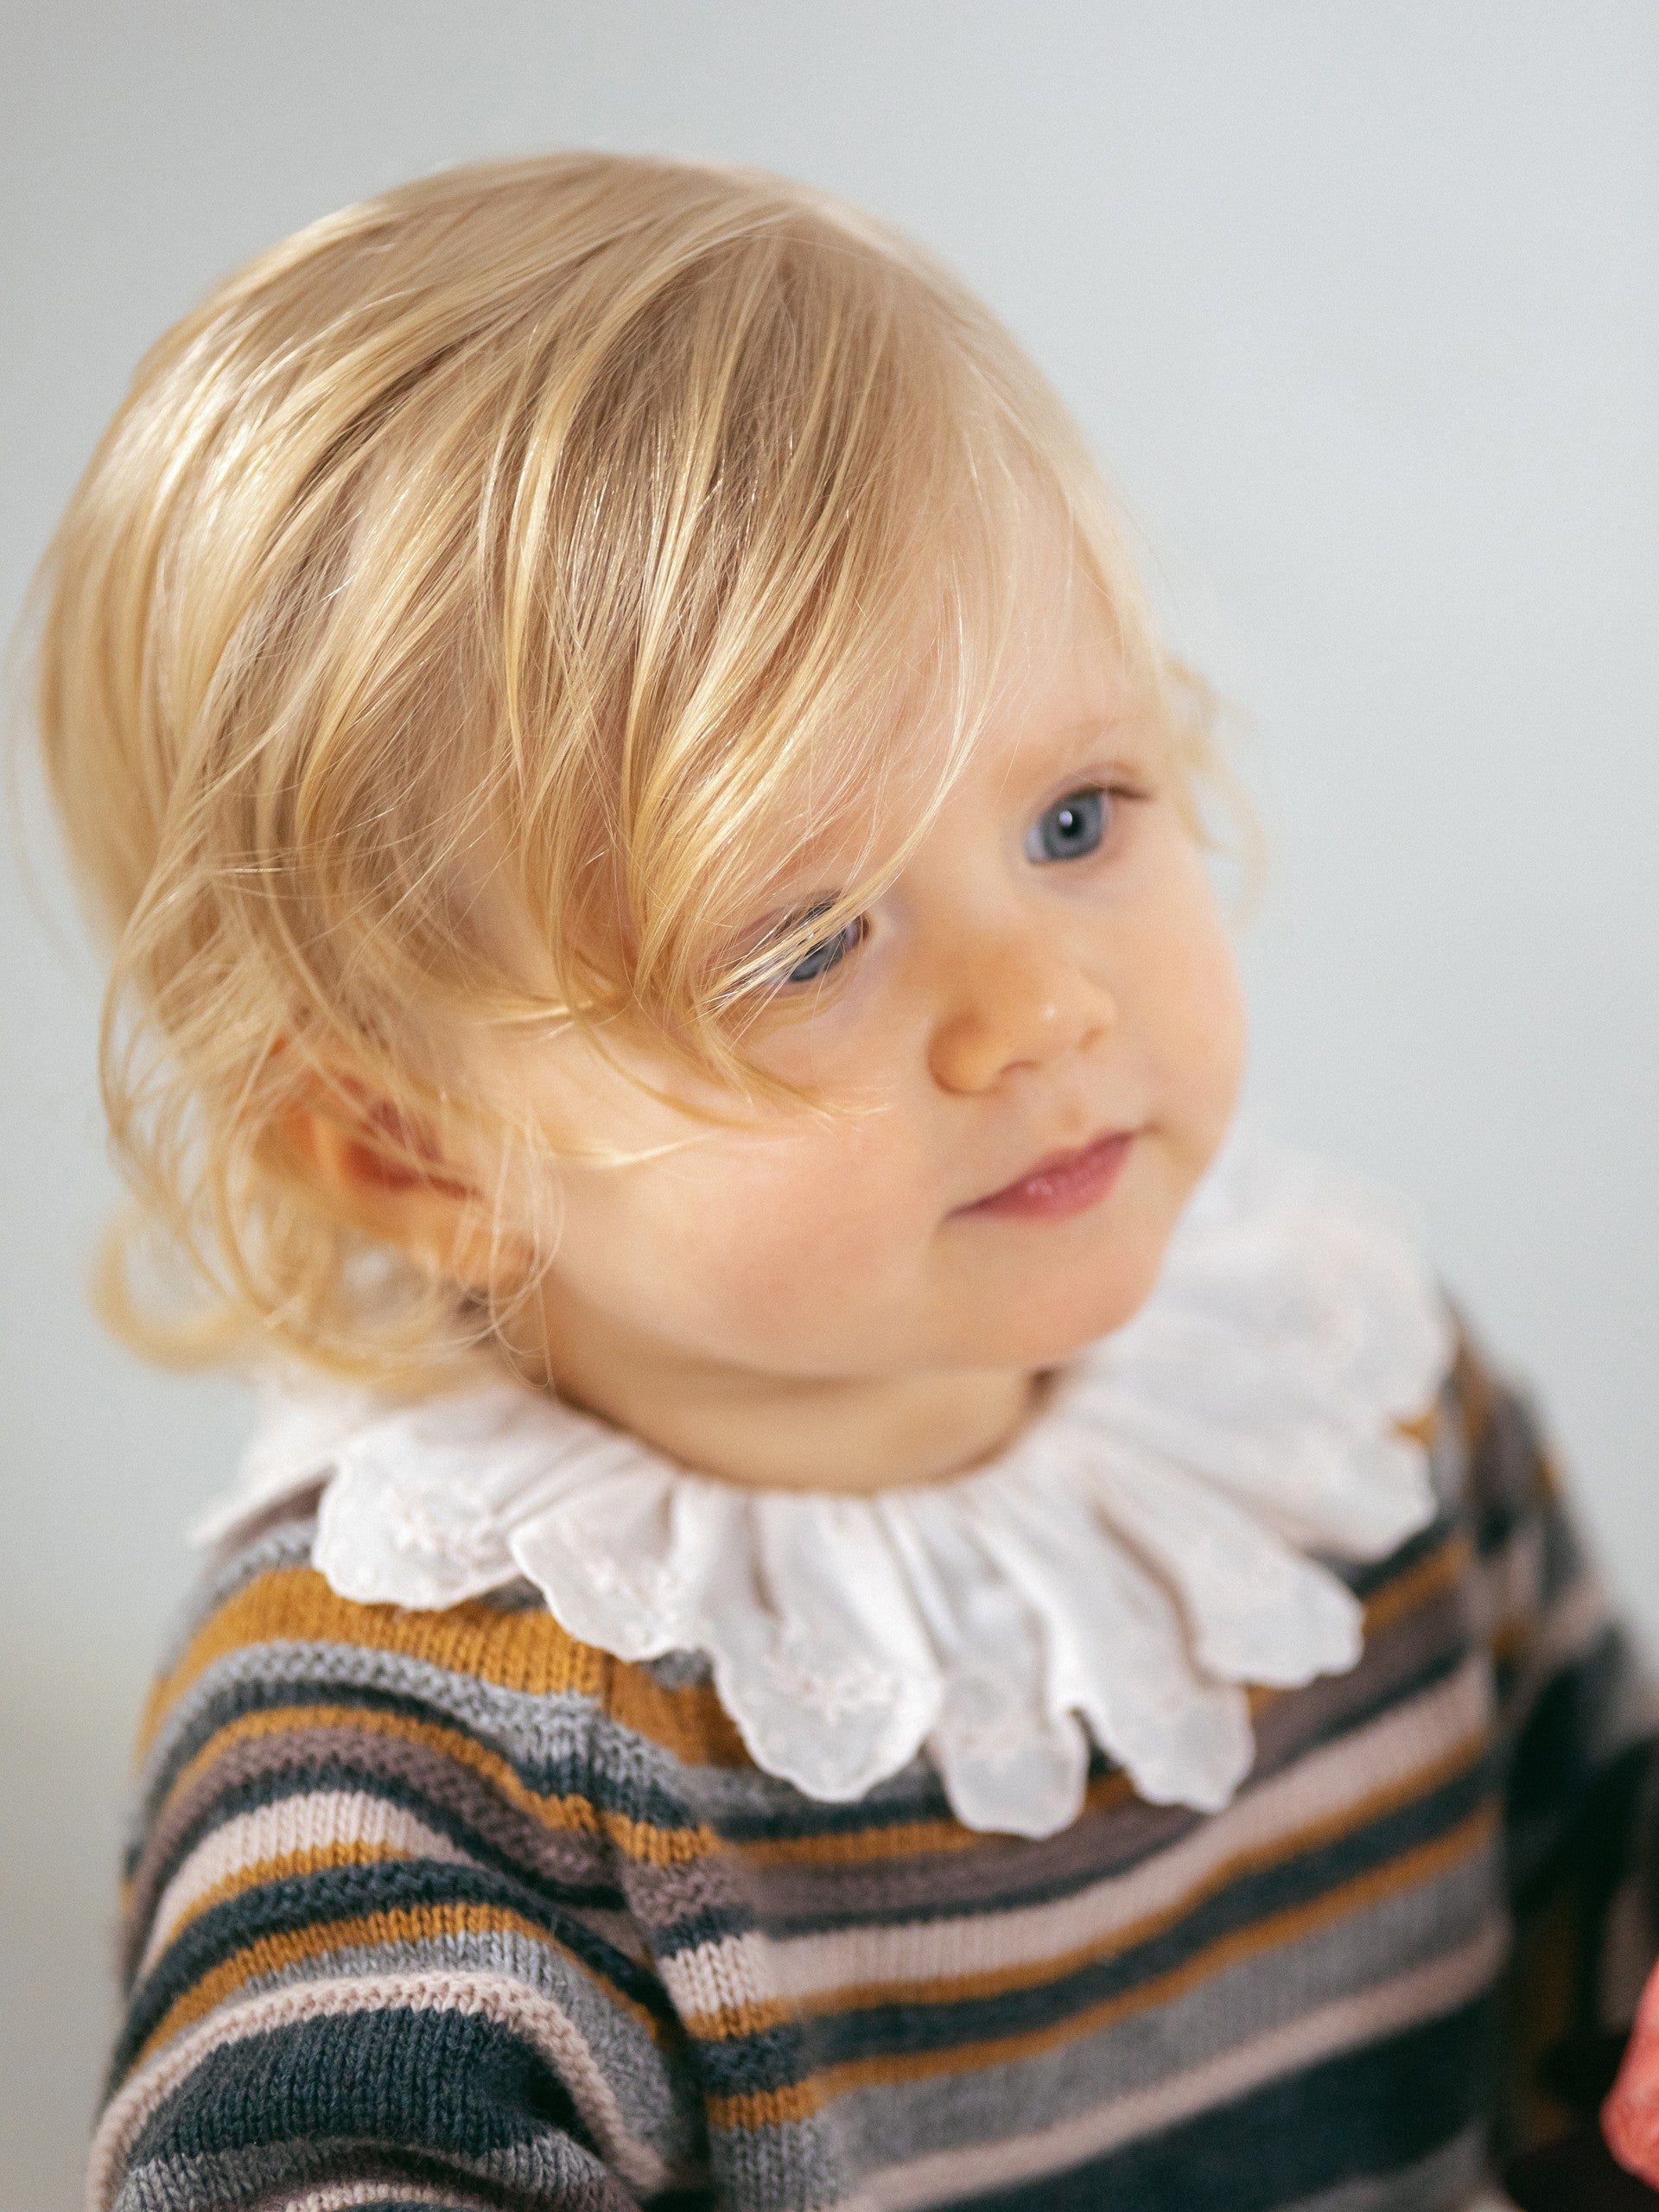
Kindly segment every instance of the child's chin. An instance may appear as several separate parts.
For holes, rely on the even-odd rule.
[[[1034,1370],[1059,1364],[1131,1320],[1142,1309],[1156,1282],[1163,1255],[1161,1246],[1143,1257],[1116,1254],[1109,1268],[1091,1270],[1082,1281],[1051,1281],[1028,1295],[1009,1298],[976,1334],[986,1339],[974,1347],[962,1347],[963,1363]]]

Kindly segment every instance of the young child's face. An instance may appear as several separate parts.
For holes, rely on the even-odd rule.
[[[537,1048],[531,1085],[553,1121],[658,1157],[619,1165],[560,1167],[561,1230],[543,1301],[548,1344],[575,1320],[620,1349],[779,1376],[872,1377],[940,1369],[1039,1370],[1128,1319],[1149,1292],[1179,1213],[1227,1129],[1240,1080],[1245,1034],[1235,962],[1155,719],[1135,698],[1102,614],[1044,547],[1030,562],[1017,651],[977,749],[914,856],[858,926],[805,965],[823,972],[785,990],[800,1002],[750,1041],[769,1069],[861,1110],[829,1122],[798,1106],[754,1108],[739,1128],[718,1128],[647,1096],[571,1033]],[[804,913],[839,889],[833,851],[804,854],[786,892],[785,912]],[[733,1105],[641,1058],[640,1070],[686,1100]],[[904,779],[898,777],[881,826],[901,835]],[[1033,1184],[1033,1168],[1092,1147]]]

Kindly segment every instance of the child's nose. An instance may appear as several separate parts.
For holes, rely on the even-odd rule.
[[[929,1062],[933,1078],[944,1090],[964,1095],[991,1090],[1011,1070],[1037,1068],[1097,1041],[1116,1024],[1118,1009],[1107,987],[1077,964],[1061,944],[1033,933],[960,948],[953,963],[951,995],[930,1040]]]

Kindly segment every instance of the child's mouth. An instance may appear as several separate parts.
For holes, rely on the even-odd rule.
[[[1114,1185],[1135,1138],[1133,1131],[1116,1131],[1102,1136],[1078,1150],[1054,1154],[1045,1159],[1020,1179],[974,1203],[954,1210],[957,1217],[987,1217],[1042,1219],[1059,1218],[1079,1212],[1102,1200]]]

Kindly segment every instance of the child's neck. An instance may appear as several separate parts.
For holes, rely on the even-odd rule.
[[[944,1480],[995,1456],[1021,1430],[1041,1395],[1042,1377],[1020,1370],[935,1370],[890,1377],[832,1379],[772,1376],[711,1363],[623,1334],[590,1308],[575,1313],[562,1305],[555,1329],[508,1331],[504,1347],[520,1372],[690,1469],[745,1486],[853,1493]]]

